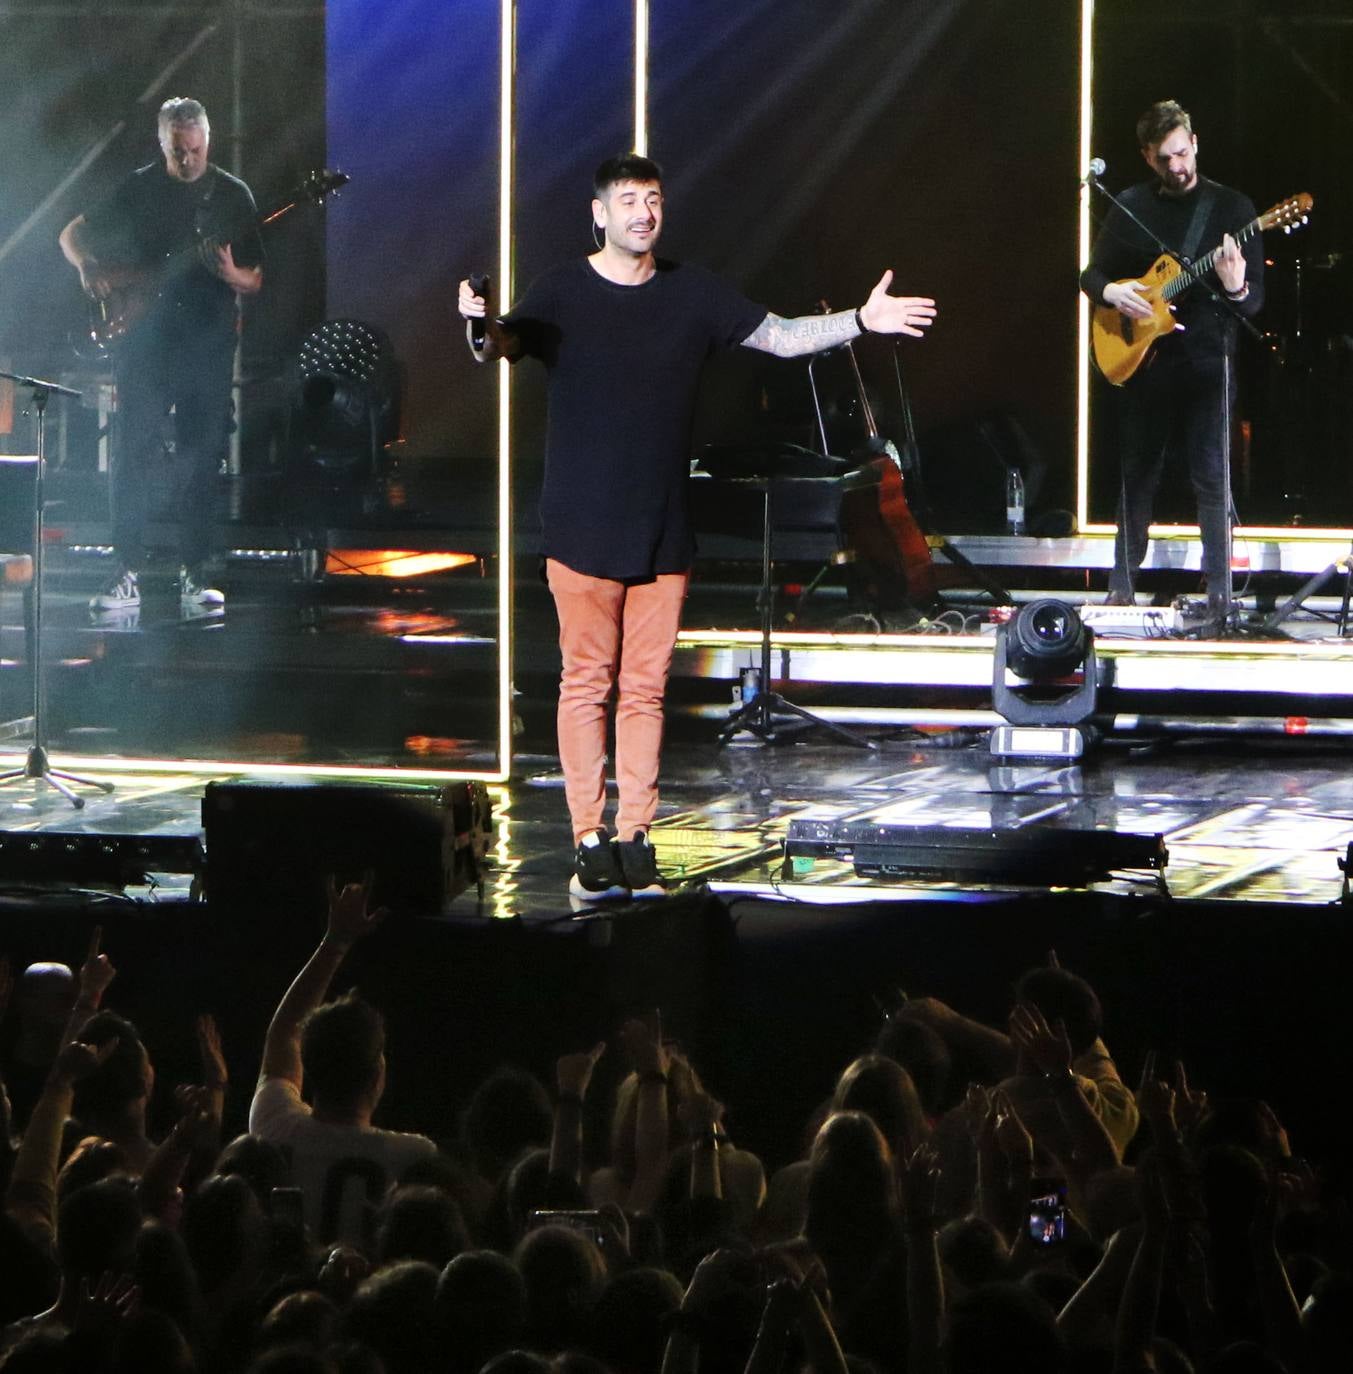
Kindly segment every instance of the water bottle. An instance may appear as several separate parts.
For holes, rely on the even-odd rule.
[[[1007,468],[1006,493],[1007,532],[1011,535],[1023,535],[1025,527],[1025,490],[1021,471],[1015,465]]]

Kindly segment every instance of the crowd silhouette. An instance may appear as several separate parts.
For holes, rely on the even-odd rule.
[[[1349,1217],[1338,1174],[1305,1157],[1263,1100],[1209,1100],[1201,1067],[1146,1056],[1127,1082],[1109,1049],[1113,1029],[1093,988],[1048,953],[1018,979],[1006,1024],[990,1027],[932,996],[901,999],[779,1157],[762,1160],[733,1141],[738,1115],[652,1017],[631,1020],[594,1046],[555,1045],[551,1083],[513,1065],[493,1071],[461,1105],[454,1127],[431,1119],[419,1135],[377,1125],[387,1076],[382,1012],[351,990],[332,995],[349,951],[383,920],[366,883],[330,884],[326,932],[275,1008],[259,1064],[234,1064],[211,1015],[197,1018],[197,1081],[157,1089],[153,1052],[117,1000],[116,972],[96,930],[82,965],[0,963],[0,1015],[7,1019],[0,1111],[0,1370],[124,1374],[647,1374],[1033,1374],[1339,1373],[1353,1366]],[[227,1120],[231,1072],[258,1073],[247,1122]],[[157,1140],[151,1102],[172,1100],[172,1127]]]

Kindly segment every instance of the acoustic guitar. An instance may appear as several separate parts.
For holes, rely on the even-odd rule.
[[[1172,302],[1213,267],[1221,250],[1220,246],[1187,267],[1170,254],[1162,254],[1142,276],[1123,281],[1140,281],[1145,288],[1140,297],[1153,309],[1151,317],[1138,320],[1130,319],[1114,307],[1100,304],[1092,310],[1091,335],[1093,356],[1098,370],[1111,384],[1122,385],[1140,369],[1156,339],[1176,330]],[[1288,233],[1304,224],[1314,202],[1309,194],[1301,193],[1284,200],[1233,233],[1232,237],[1241,245],[1259,232],[1281,227]]]
[[[90,301],[90,316],[87,339],[98,353],[107,352],[132,333],[166,289],[198,265],[210,267],[218,244],[216,240],[204,238],[150,265],[113,268],[105,272],[111,287],[108,296]],[[303,203],[319,204],[351,180],[345,173],[313,169],[284,201],[252,222],[260,229],[275,222]]]

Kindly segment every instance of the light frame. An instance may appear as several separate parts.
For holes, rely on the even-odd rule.
[[[640,156],[648,156],[648,95],[650,12],[649,0],[634,0],[634,34],[633,151]]]

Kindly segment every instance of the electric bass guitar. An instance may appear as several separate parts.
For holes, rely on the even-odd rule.
[[[1152,308],[1151,318],[1131,319],[1112,306],[1098,305],[1092,310],[1091,333],[1093,356],[1098,370],[1111,384],[1122,385],[1140,369],[1156,339],[1176,330],[1171,302],[1212,269],[1220,252],[1220,246],[1188,267],[1169,254],[1162,254],[1145,274],[1123,281],[1140,281],[1145,288],[1139,297]],[[1309,194],[1301,193],[1282,201],[1231,235],[1241,245],[1257,233],[1279,227],[1288,233],[1305,223],[1314,201]]]
[[[104,274],[111,286],[107,296],[91,299],[87,340],[99,354],[110,350],[132,333],[155,303],[172,284],[199,265],[212,269],[219,240],[204,238],[149,265],[110,268]],[[254,227],[267,227],[304,203],[319,205],[351,179],[344,173],[313,169],[280,204],[251,222]]]

